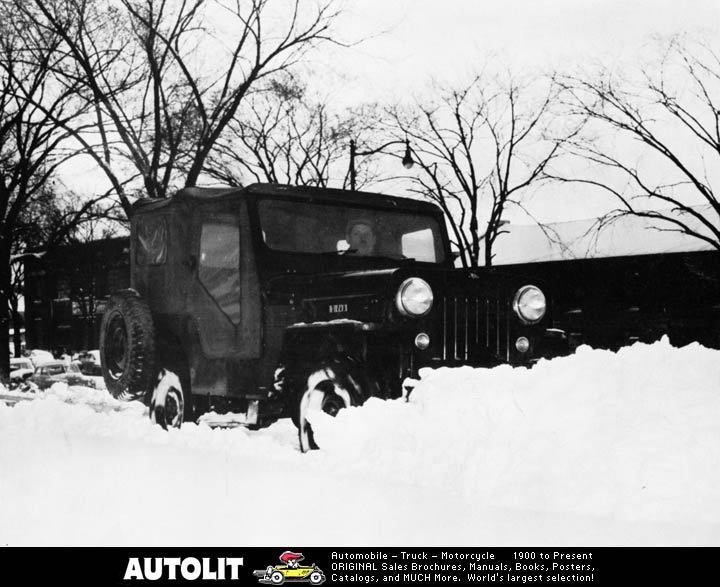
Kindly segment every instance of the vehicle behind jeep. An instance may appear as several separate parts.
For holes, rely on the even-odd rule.
[[[177,426],[206,414],[241,413],[241,423],[257,427],[289,415],[298,427],[302,451],[317,447],[310,422],[314,410],[334,415],[339,409],[364,403],[369,397],[400,398],[422,367],[459,366],[529,365],[538,357],[550,323],[542,290],[517,278],[503,279],[491,272],[455,269],[441,209],[429,203],[386,195],[314,188],[256,184],[243,188],[212,189],[186,188],[167,200],[137,202],[131,220],[131,289],[115,293],[107,304],[101,329],[101,363],[107,387],[117,397],[143,399],[149,404],[151,417],[164,427]]]

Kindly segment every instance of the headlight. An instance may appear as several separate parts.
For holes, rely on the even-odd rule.
[[[403,315],[417,317],[427,314],[431,309],[433,302],[433,295],[431,287],[422,279],[413,277],[405,280],[400,286],[396,298],[396,305],[398,309]]]
[[[519,289],[516,294],[513,303],[513,309],[521,320],[526,323],[532,324],[541,320],[544,316],[546,312],[546,299],[542,291],[538,288],[530,284]]]

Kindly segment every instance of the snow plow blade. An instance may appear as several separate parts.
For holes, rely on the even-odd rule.
[[[254,426],[258,424],[258,416],[259,402],[256,400],[251,400],[248,404],[248,408],[246,412],[236,413],[218,414],[214,412],[209,412],[204,414],[198,419],[198,423],[203,423],[213,428],[230,428]]]

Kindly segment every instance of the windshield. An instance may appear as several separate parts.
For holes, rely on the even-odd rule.
[[[265,199],[259,202],[259,213],[262,232],[266,245],[272,249],[280,251],[376,257],[406,258],[424,262],[439,263],[444,261],[444,251],[439,224],[434,216],[399,211],[351,207],[345,205],[312,203],[300,201]]]

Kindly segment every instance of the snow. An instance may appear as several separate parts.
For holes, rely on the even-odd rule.
[[[480,545],[595,546],[720,545],[720,362],[720,352],[693,345],[673,349],[665,339],[652,345],[635,344],[616,353],[580,347],[574,356],[540,362],[531,370],[503,366],[487,370],[470,368],[426,370],[408,400],[370,400],[364,407],[342,410],[336,418],[316,413],[312,423],[321,450],[303,454],[297,450],[297,431],[288,419],[254,432],[245,428],[217,429],[191,423],[167,432],[152,424],[142,403],[116,401],[105,391],[57,384],[34,400],[0,408],[0,545],[215,546],[227,545],[444,546]]]
[[[42,350],[33,350],[29,352],[29,356],[31,360],[36,367],[45,363],[48,362],[54,361],[55,359],[53,355],[50,351]]]

